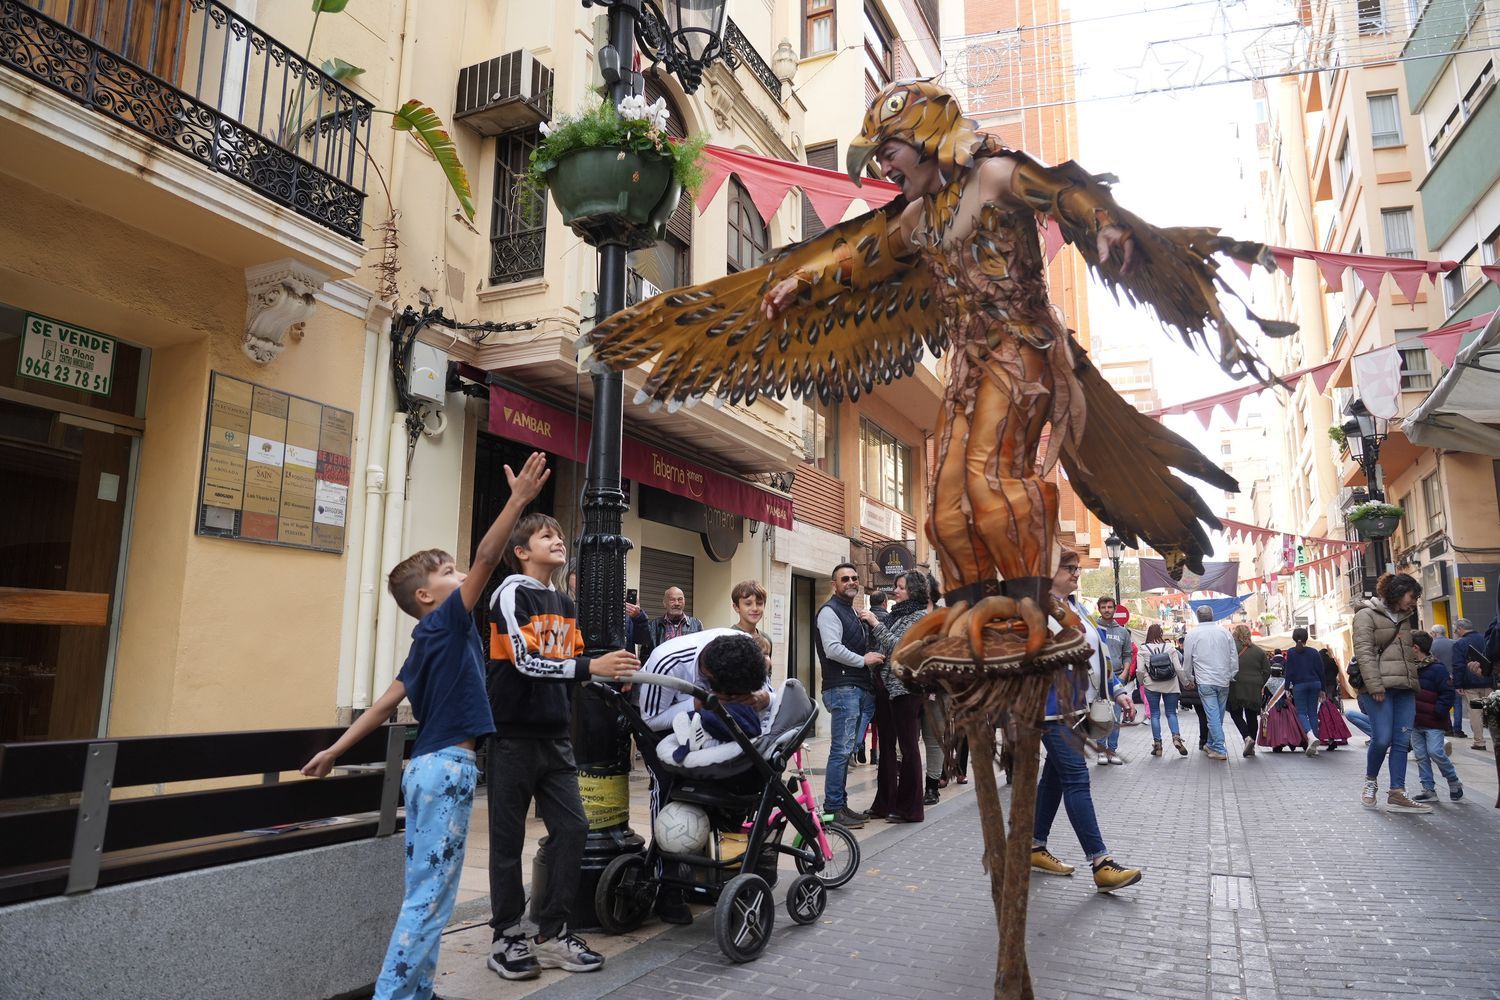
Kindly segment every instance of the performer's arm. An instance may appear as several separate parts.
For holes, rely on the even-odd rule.
[[[810,302],[833,293],[839,288],[854,288],[854,272],[861,262],[855,248],[846,240],[838,239],[814,260],[806,263],[770,289],[764,296],[762,305],[764,318],[772,321],[799,299]],[[899,216],[890,217],[884,251],[898,259],[904,259],[914,253],[911,237],[911,221],[920,211],[920,204],[913,203]]]
[[[1006,201],[1022,204],[1036,212],[1056,219],[1070,243],[1086,238],[1094,241],[1100,262],[1108,260],[1118,250],[1123,271],[1129,271],[1134,261],[1135,251],[1131,230],[1120,221],[1116,204],[1106,185],[1085,173],[1073,163],[1063,168],[1045,167],[1022,154],[987,157],[978,169],[983,200]]]

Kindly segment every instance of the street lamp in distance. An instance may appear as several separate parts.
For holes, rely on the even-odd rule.
[[[1380,502],[1385,500],[1379,464],[1380,447],[1388,435],[1388,421],[1370,412],[1362,399],[1356,397],[1349,402],[1345,411],[1350,418],[1342,427],[1351,456],[1361,468],[1365,476],[1367,493],[1371,501]],[[1370,551],[1364,574],[1364,589],[1368,594],[1373,592],[1375,580],[1387,570],[1390,561],[1388,542],[1383,538],[1371,538]],[[1370,572],[1370,563],[1374,563],[1374,572]]]
[[[1116,608],[1120,606],[1121,593],[1120,580],[1120,562],[1125,546],[1122,540],[1112,532],[1104,542],[1113,566],[1114,582],[1114,593]]]

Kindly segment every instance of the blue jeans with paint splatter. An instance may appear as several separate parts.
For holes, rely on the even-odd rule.
[[[475,752],[467,749],[451,747],[411,759],[402,778],[406,812],[405,896],[375,988],[374,1000],[427,1000],[433,996],[433,978],[437,963],[441,936],[456,900],[477,779]]]

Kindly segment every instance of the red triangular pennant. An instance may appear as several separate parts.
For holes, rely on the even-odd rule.
[[[1356,267],[1355,271],[1373,297],[1378,299],[1381,288],[1381,280],[1388,271],[1378,267]]]
[[[1414,308],[1422,279],[1425,271],[1401,269],[1389,272],[1403,296]]]
[[[1319,395],[1325,394],[1328,383],[1341,362],[1331,361],[1318,366],[1307,372],[1313,381]]]
[[[1336,259],[1339,255],[1330,255],[1319,253],[1311,253],[1312,258],[1316,263],[1330,289],[1335,290],[1342,288],[1343,280],[1342,276],[1346,265],[1343,261]]]

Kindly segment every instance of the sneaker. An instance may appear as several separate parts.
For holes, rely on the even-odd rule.
[[[1045,847],[1034,847],[1031,852],[1031,858],[1030,862],[1032,870],[1038,871],[1057,876],[1070,876],[1075,872],[1075,867],[1062,862],[1048,851]]]
[[[1310,732],[1305,735],[1305,752],[1307,757],[1313,757],[1317,755],[1323,744]]]
[[[1366,779],[1363,784],[1361,799],[1362,805],[1368,809],[1373,809],[1377,808],[1377,802],[1378,786],[1376,781],[1372,779]]]
[[[1159,757],[1163,756],[1163,744],[1161,740],[1153,741],[1153,746],[1151,752],[1151,756],[1155,757]]]
[[[1110,759],[1109,755],[1104,753],[1097,754],[1096,764],[1101,765],[1106,765],[1109,763]]]
[[[1463,798],[1463,787],[1460,781],[1453,781],[1449,783],[1449,792],[1451,801],[1457,801]]]
[[[1416,802],[1406,796],[1404,789],[1390,789],[1387,795],[1387,811],[1391,812],[1414,813],[1430,813],[1433,808],[1428,804]]]
[[[1188,751],[1186,745],[1180,735],[1173,735],[1173,742],[1174,746],[1180,756],[1188,756]]]
[[[1204,752],[1209,759],[1217,761],[1227,761],[1227,755],[1210,748],[1205,748]]]
[[[1435,789],[1429,788],[1424,788],[1415,795],[1410,798],[1412,802],[1430,802],[1438,800]]]
[[[1254,736],[1245,738],[1243,747],[1242,756],[1247,757],[1254,756],[1256,747]]]
[[[1111,756],[1108,763],[1113,765],[1122,766],[1126,763],[1125,759],[1117,754]]]
[[[582,973],[595,971],[603,967],[605,961],[603,956],[591,950],[581,938],[564,928],[560,935],[547,941],[534,941],[537,962],[543,968],[557,968],[570,972]]]
[[[1479,751],[1486,751],[1488,748],[1486,743],[1482,742],[1476,742],[1471,745],[1471,749]]]
[[[862,828],[866,822],[866,818],[859,814],[855,813],[846,807],[836,810],[833,814],[834,820],[847,828],[852,829]]]
[[[1136,884],[1142,879],[1141,870],[1124,868],[1110,858],[1107,857],[1093,867],[1093,879],[1098,892],[1107,893]]]
[[[493,942],[491,954],[487,962],[488,967],[507,980],[527,980],[537,978],[541,970],[531,940],[518,925],[507,929]]]

